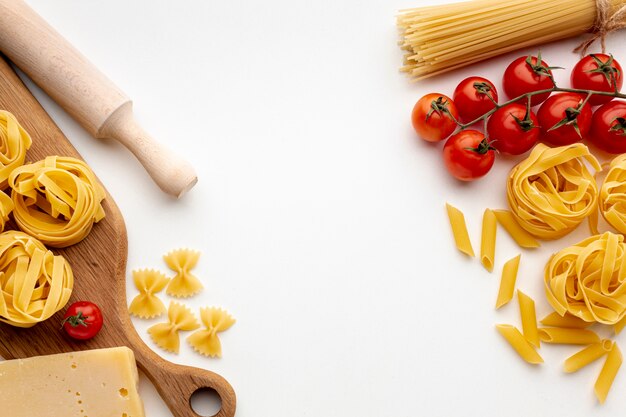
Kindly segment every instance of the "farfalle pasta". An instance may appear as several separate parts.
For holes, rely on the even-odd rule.
[[[624,235],[626,232],[626,153],[615,158],[611,163],[605,179],[600,190],[599,203],[599,211],[607,222],[618,231]]]
[[[585,164],[585,160],[597,171],[601,170],[600,164],[584,144],[577,143],[571,145],[553,148],[540,144],[535,146],[528,157],[512,169],[507,180],[507,198],[512,213],[521,227],[537,238],[550,240],[560,238],[573,230],[597,209],[598,192],[595,180]]]
[[[197,353],[210,357],[221,357],[222,353],[221,344],[218,334],[230,328],[235,323],[235,319],[222,309],[213,307],[201,308],[200,313],[201,320],[206,329],[199,330],[190,335],[187,340]]]
[[[9,184],[12,190],[12,198],[15,205],[14,217],[20,229],[37,238],[47,245],[53,247],[65,247],[78,243],[88,235],[93,225],[104,218],[105,214],[101,203],[105,196],[104,190],[96,179],[94,174],[85,162],[71,157],[50,156],[41,161],[19,167],[9,175]]]
[[[133,278],[136,288],[141,292],[132,301],[129,307],[129,312],[138,317],[146,319],[157,317],[166,312],[166,308],[163,302],[154,294],[163,290],[170,280],[162,273],[153,269],[133,270]]]
[[[175,353],[179,352],[180,343],[179,336],[179,331],[189,331],[197,329],[201,326],[191,311],[183,305],[175,302],[171,302],[168,309],[168,323],[160,323],[150,327],[148,331],[152,339],[158,346],[167,351]]]
[[[200,252],[188,249],[179,249],[170,252],[163,257],[165,262],[171,270],[175,271],[176,275],[172,278],[167,287],[166,292],[168,295],[176,297],[189,297],[195,295],[203,289],[201,282],[189,271],[196,266],[200,256]]]
[[[4,322],[17,327],[30,327],[49,318],[66,305],[72,292],[74,280],[70,266],[62,256],[56,256],[40,242],[27,234],[17,231],[8,231],[0,234],[0,321]]]
[[[32,143],[31,137],[22,127],[12,113],[4,110],[0,110],[0,189],[6,189],[7,183],[10,173],[16,168],[24,164],[26,153]]]
[[[623,235],[607,232],[601,235],[594,235],[572,246],[566,248],[553,255],[548,262],[544,271],[545,290],[548,301],[557,313],[563,316],[568,313],[587,322],[597,322],[609,325],[616,325],[626,314],[626,248]]]

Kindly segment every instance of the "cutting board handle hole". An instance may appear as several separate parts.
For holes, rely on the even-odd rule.
[[[221,408],[221,399],[218,393],[213,388],[198,388],[192,395],[190,399],[190,405],[193,411],[198,415],[202,417],[209,417],[217,415]]]

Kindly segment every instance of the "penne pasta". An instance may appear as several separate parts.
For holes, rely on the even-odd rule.
[[[456,246],[458,250],[467,255],[473,257],[475,256],[468,233],[464,216],[462,212],[456,208],[447,203],[446,205],[447,212],[454,237]]]
[[[543,359],[537,352],[533,346],[526,340],[516,327],[508,324],[499,324],[495,326],[498,331],[507,341],[519,355],[522,359],[531,364],[538,364],[543,363]]]
[[[611,350],[608,354],[604,364],[594,386],[594,391],[600,403],[604,403],[614,380],[622,364],[622,355],[617,343],[613,342]]]
[[[530,297],[519,290],[517,290],[518,299],[522,324],[523,334],[527,341],[537,348],[540,348],[540,341],[538,332],[535,305],[534,300]]]
[[[500,210],[492,210],[498,222],[521,248],[536,248],[540,246],[540,243],[529,233],[519,225],[512,213],[508,210],[498,209]]]
[[[521,255],[517,255],[517,256],[507,261],[504,265],[502,272],[499,290],[495,308],[498,309],[509,302],[512,298],[514,293],[517,274]]]
[[[547,327],[574,328],[582,329],[588,327],[594,323],[592,322],[587,322],[579,318],[568,313],[562,316],[556,312],[553,312],[543,318],[540,322],[543,325]]]
[[[481,263],[489,272],[493,271],[494,264],[497,229],[497,221],[495,215],[490,209],[485,209],[483,216],[481,242]]]
[[[611,350],[613,342],[605,339],[601,342],[592,344],[566,359],[564,363],[564,371],[567,373],[575,372],[598,359],[606,354]]]
[[[593,331],[585,329],[552,328],[541,328],[538,329],[540,340],[546,343],[559,344],[563,344],[586,345],[600,342],[599,336]]]

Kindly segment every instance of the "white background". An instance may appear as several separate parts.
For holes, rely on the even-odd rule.
[[[129,270],[142,267],[165,268],[160,255],[184,245],[203,252],[197,271],[207,289],[187,303],[196,309],[207,304],[225,307],[238,319],[237,324],[221,335],[224,357],[218,360],[199,357],[183,341],[180,355],[168,355],[154,346],[145,330],[156,321],[133,321],[147,344],[170,361],[211,369],[228,379],[238,394],[238,416],[309,416],[346,417],[472,416],[615,415],[626,411],[626,372],[619,374],[605,406],[597,405],[592,389],[601,361],[571,376],[561,372],[562,361],[578,348],[548,345],[540,349],[546,363],[536,368],[523,363],[493,328],[497,322],[519,324],[516,301],[496,312],[494,306],[502,262],[520,252],[506,234],[499,233],[495,272],[489,275],[476,259],[468,260],[455,250],[444,209],[446,200],[465,211],[474,246],[478,250],[481,215],[485,207],[505,207],[504,180],[514,161],[500,158],[487,179],[468,185],[451,180],[441,164],[440,147],[423,144],[412,131],[408,117],[415,101],[428,91],[451,94],[457,82],[468,75],[486,76],[500,86],[502,71],[513,58],[535,50],[521,51],[415,85],[398,72],[402,54],[396,45],[396,10],[428,3],[424,1],[290,0],[253,1],[175,0],[29,0],[30,4],[135,100],[137,116],[146,129],[193,162],[201,180],[193,191],[178,202],[162,194],[126,150],[114,143],[94,140],[39,90],[34,92],[113,195],[125,216],[129,237]],[[587,235],[583,226],[571,236],[523,254],[517,286],[536,299],[539,318],[550,312],[542,290],[542,268],[551,253]],[[541,47],[548,64],[571,68],[578,58],[571,52],[575,39]],[[149,417],[171,416],[147,379],[141,378],[141,391]],[[618,60],[626,61],[626,50],[613,38],[608,44]],[[557,81],[566,86],[569,70],[557,72]],[[129,279],[128,300],[137,293]]]

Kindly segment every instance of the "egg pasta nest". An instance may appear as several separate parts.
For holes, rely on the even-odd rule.
[[[544,275],[546,295],[549,302],[558,314],[562,316],[568,313],[587,322],[597,322],[609,325],[616,325],[626,314],[626,248],[623,235],[607,232],[601,235],[594,235],[572,246],[566,248],[558,252],[551,257],[545,268]]]
[[[543,239],[557,239],[574,230],[584,219],[592,214],[597,208],[598,192],[595,180],[585,164],[585,160],[597,171],[601,170],[600,164],[584,144],[577,143],[572,145],[553,148],[538,143],[526,159],[514,167],[510,173],[507,182],[507,197],[511,211],[522,228],[534,236]]]
[[[45,244],[52,247],[65,247],[78,243],[88,235],[94,224],[104,218],[105,214],[101,203],[105,196],[105,192],[86,163],[75,158],[68,157],[50,156],[41,161],[19,167],[12,171],[9,177],[9,184],[12,190],[12,198],[15,206],[14,219],[21,230],[39,239]]]
[[[18,231],[8,231],[0,234],[0,321],[19,327],[30,327],[49,318],[66,305],[70,297],[74,281],[72,270],[66,260],[61,256],[56,256],[44,246],[41,242],[26,234]]]
[[[626,154],[616,157],[611,163],[609,169],[603,184],[600,190],[599,205],[599,211],[607,222],[618,231],[623,234],[626,234]]]
[[[11,172],[24,163],[27,150],[31,147],[32,141],[30,136],[21,126],[13,114],[4,110],[0,110],[0,189],[5,189],[7,186],[7,181]]]

